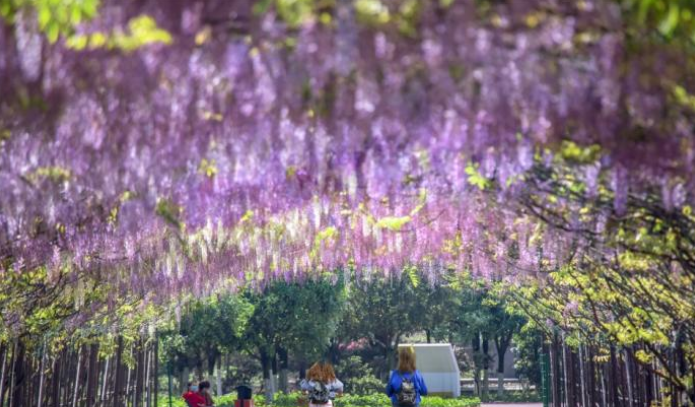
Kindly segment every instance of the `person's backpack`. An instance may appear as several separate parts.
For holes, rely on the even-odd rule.
[[[414,375],[408,378],[403,375],[399,373],[402,382],[400,391],[396,395],[397,403],[399,407],[415,407],[417,403],[417,390],[413,381]]]
[[[315,381],[312,389],[309,393],[309,398],[312,404],[328,404],[330,400],[330,393],[327,385],[319,381]]]

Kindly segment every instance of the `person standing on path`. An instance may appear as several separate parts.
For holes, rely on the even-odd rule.
[[[300,384],[301,390],[307,394],[309,399],[309,407],[332,407],[334,398],[342,393],[344,387],[342,382],[336,378],[335,372],[331,364],[326,362],[317,362],[307,371],[307,379],[302,380]]]
[[[390,397],[394,407],[416,407],[420,405],[421,400],[421,396],[426,396],[428,392],[425,382],[421,374],[416,368],[416,357],[413,347],[403,347],[398,349],[398,368],[392,371],[386,390],[386,394]]]
[[[199,392],[199,386],[191,382],[188,382],[188,391],[182,395],[182,396],[186,403],[187,407],[205,407],[205,399]]]
[[[202,381],[199,386],[199,390],[200,394],[203,398],[205,400],[205,404],[204,404],[206,407],[215,405],[214,401],[210,393],[210,390],[211,386],[209,381]]]

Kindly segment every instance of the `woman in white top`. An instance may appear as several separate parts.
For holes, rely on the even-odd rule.
[[[337,396],[343,394],[343,383],[337,379],[333,368],[331,364],[326,362],[317,362],[307,371],[307,378],[301,381],[300,386],[301,390],[309,397],[309,407],[333,407],[332,401]]]

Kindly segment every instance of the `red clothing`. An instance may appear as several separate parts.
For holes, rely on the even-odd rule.
[[[204,397],[206,406],[213,406],[215,405],[214,401],[211,396],[208,392],[204,392],[202,396]]]
[[[206,405],[206,401],[204,397],[200,394],[196,392],[189,391],[185,393],[184,393],[182,397],[184,398],[189,407],[199,407],[204,406]]]

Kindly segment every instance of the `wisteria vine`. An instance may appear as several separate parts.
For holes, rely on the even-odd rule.
[[[292,14],[278,6],[259,10],[259,2],[244,0],[222,2],[155,0],[133,3],[104,0],[96,16],[53,44],[44,37],[31,9],[16,15],[14,23],[0,22],[0,247],[3,269],[23,270],[41,266],[98,274],[118,295],[133,292],[155,298],[281,278],[302,279],[340,267],[352,267],[359,273],[399,273],[404,266],[416,265],[432,273],[449,267],[486,275],[508,276],[538,267],[540,248],[547,259],[560,259],[573,246],[561,231],[546,230],[508,205],[526,186],[524,176],[535,162],[552,163],[558,149],[572,147],[578,156],[599,149],[601,159],[586,166],[581,181],[594,186],[600,177],[612,177],[616,208],[622,206],[628,190],[639,190],[645,182],[659,184],[669,202],[683,206],[692,190],[694,88],[692,59],[679,46],[626,36],[619,2],[604,0],[499,2],[485,8],[473,1],[339,0]],[[508,260],[512,245],[519,254]]]

